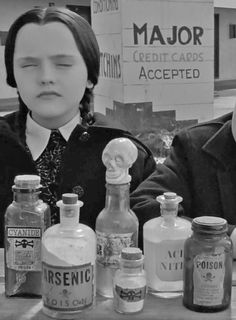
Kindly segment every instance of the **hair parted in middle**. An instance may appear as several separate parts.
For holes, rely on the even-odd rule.
[[[92,83],[93,87],[92,88],[86,88],[83,98],[82,98],[79,106],[84,125],[92,121],[92,117],[90,113],[90,104],[93,94],[93,88],[97,84],[99,75],[100,61],[100,53],[98,43],[95,35],[89,23],[82,17],[78,14],[64,7],[49,7],[47,8],[35,8],[28,11],[19,16],[11,26],[6,40],[5,51],[6,80],[8,85],[14,88],[17,87],[14,75],[14,65],[13,67],[15,44],[17,35],[20,29],[26,24],[33,23],[40,25],[44,25],[53,22],[60,22],[66,25],[72,33],[79,51],[84,60],[88,74],[88,80]],[[28,109],[19,95],[20,112],[27,113]]]

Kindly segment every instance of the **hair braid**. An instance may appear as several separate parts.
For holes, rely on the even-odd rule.
[[[87,126],[93,124],[94,120],[93,113],[91,110],[91,101],[93,98],[93,89],[86,88],[84,95],[81,101],[80,110],[82,120],[82,124],[85,126]]]

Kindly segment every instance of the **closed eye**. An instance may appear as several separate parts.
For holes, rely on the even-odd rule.
[[[36,67],[39,65],[35,64],[24,64],[26,65],[22,65],[21,68],[27,68],[32,67]]]
[[[73,64],[65,63],[56,63],[56,66],[61,67],[71,67],[72,65]]]
[[[51,61],[53,62],[56,67],[63,68],[68,68],[73,66],[75,62],[76,61],[74,56],[68,55],[60,54],[51,57]]]

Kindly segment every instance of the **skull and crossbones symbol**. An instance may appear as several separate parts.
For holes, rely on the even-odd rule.
[[[133,301],[140,300],[142,296],[142,292],[143,291],[139,290],[123,289],[125,290],[121,290],[120,295],[120,297],[124,300],[129,301]]]
[[[16,247],[22,246],[22,248],[27,248],[27,246],[31,247],[32,249],[34,246],[34,242],[33,240],[29,241],[25,239],[23,239],[20,241],[16,240],[15,244],[15,248]]]

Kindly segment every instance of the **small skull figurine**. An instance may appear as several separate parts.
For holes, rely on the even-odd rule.
[[[138,154],[137,148],[132,141],[127,138],[117,138],[110,141],[106,146],[103,152],[102,156],[102,160],[107,169],[106,172],[106,182],[112,184],[119,184],[128,183],[131,181],[131,177],[128,172],[129,168],[130,168],[137,158]]]

